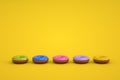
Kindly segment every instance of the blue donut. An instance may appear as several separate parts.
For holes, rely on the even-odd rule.
[[[48,57],[44,55],[36,55],[38,56],[34,56],[33,59],[34,60],[41,61],[48,60]]]

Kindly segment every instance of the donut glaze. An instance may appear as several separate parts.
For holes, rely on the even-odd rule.
[[[28,62],[28,60],[27,56],[22,55],[18,55],[13,57],[12,58],[12,62],[16,64],[23,64]]]
[[[34,56],[32,59],[34,63],[39,64],[47,63],[49,59],[47,56],[43,55],[36,55],[38,56]]]
[[[66,56],[62,55],[58,55],[53,57],[53,61],[54,63],[63,64],[68,62],[69,60],[70,59]]]
[[[110,59],[106,56],[95,56],[93,59],[94,62],[100,64],[104,64],[109,63]]]
[[[74,62],[80,64],[84,64],[89,62],[89,57],[82,55],[76,55],[78,56],[74,56],[73,59]]]

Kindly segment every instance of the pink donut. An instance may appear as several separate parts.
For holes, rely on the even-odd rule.
[[[53,57],[53,61],[54,63],[63,64],[68,62],[69,60],[70,59],[66,56],[62,55],[58,55]]]

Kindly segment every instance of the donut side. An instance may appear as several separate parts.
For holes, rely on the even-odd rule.
[[[57,60],[53,59],[54,64],[55,63],[62,64],[68,63],[69,60]]]
[[[109,63],[110,60],[109,59],[107,60],[100,60],[94,59],[94,62],[100,64],[105,64]]]
[[[34,63],[39,64],[43,64],[48,62],[48,60],[33,60]]]
[[[13,63],[18,64],[23,64],[28,62],[28,58],[27,60],[12,60]]]
[[[89,62],[89,60],[77,60],[73,59],[74,62],[80,64],[85,64]]]

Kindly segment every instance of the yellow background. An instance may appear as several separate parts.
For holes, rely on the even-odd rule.
[[[81,80],[120,80],[120,52],[120,0],[0,0],[0,80],[76,80],[74,79]],[[11,57],[15,55],[20,55],[18,54],[29,56],[29,63],[21,65],[11,64]],[[50,62],[46,64],[37,65],[39,64],[33,64],[31,58],[33,56],[38,54],[43,54],[49,56]],[[61,65],[59,64],[54,64],[52,61],[52,57],[57,54],[61,54],[66,55],[70,57],[70,63]],[[88,55],[91,59],[90,63],[86,64],[76,64],[72,63],[72,57],[79,54]],[[96,55],[106,55],[110,57],[111,63],[105,65],[101,65],[93,63],[92,58]]]

